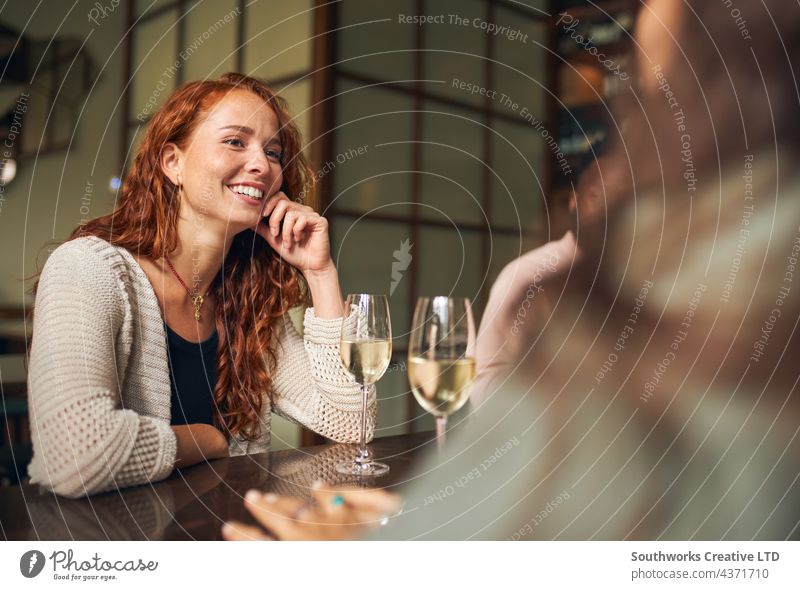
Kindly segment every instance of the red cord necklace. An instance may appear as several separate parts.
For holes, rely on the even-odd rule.
[[[186,291],[194,307],[194,319],[199,322],[201,318],[200,313],[201,308],[205,300],[210,293],[210,290],[206,292],[205,297],[196,290],[193,293],[177,272],[168,257],[164,256],[169,268],[175,277]]]

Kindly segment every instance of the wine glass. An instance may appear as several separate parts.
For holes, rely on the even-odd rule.
[[[386,295],[360,294],[347,295],[346,308],[352,317],[345,318],[342,325],[340,352],[344,366],[361,386],[362,398],[362,415],[359,452],[353,461],[340,463],[336,468],[339,473],[366,477],[383,475],[390,470],[387,465],[373,461],[371,452],[366,443],[368,411],[367,406],[370,387],[382,377],[389,364],[392,351],[391,325],[388,301]]]
[[[408,375],[413,394],[422,407],[435,416],[438,446],[443,447],[448,416],[460,409],[468,399],[471,386],[475,378],[475,328],[469,299],[443,296],[418,298],[413,318],[409,347]]]

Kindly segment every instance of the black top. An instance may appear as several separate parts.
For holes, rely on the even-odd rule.
[[[218,340],[218,335],[216,331],[207,340],[198,343],[186,341],[165,324],[167,336],[171,391],[171,425],[178,425],[204,423],[213,425],[213,393],[217,379],[216,355]]]

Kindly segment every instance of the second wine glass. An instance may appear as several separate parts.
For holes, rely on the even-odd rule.
[[[390,362],[392,350],[391,324],[388,301],[386,295],[360,294],[352,294],[347,297],[346,308],[351,316],[343,320],[340,347],[341,358],[345,367],[354,377],[361,387],[362,403],[360,442],[358,453],[354,461],[337,464],[336,468],[339,473],[365,477],[382,475],[389,471],[389,467],[385,464],[373,461],[371,452],[366,443],[368,414],[368,399],[370,388],[382,377]]]
[[[475,328],[469,299],[440,296],[418,298],[415,309],[409,346],[408,375],[413,394],[422,407],[435,416],[439,448],[443,445],[448,416],[460,409],[468,400],[470,389],[475,377]]]

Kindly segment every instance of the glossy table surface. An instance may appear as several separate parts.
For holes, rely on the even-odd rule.
[[[376,458],[390,466],[389,474],[364,482],[336,473],[335,464],[355,457],[356,445],[324,445],[216,460],[177,471],[161,482],[114,491],[74,500],[58,497],[34,485],[0,488],[0,539],[13,540],[216,540],[221,538],[220,529],[223,522],[232,519],[254,523],[244,508],[242,498],[249,489],[255,488],[280,494],[309,497],[309,488],[314,481],[322,480],[329,484],[358,484],[400,490],[409,481],[415,461],[435,447],[434,433],[417,433],[376,439],[370,446]]]

